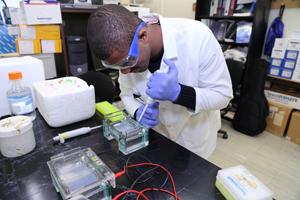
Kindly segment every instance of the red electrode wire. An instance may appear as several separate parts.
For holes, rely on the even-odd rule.
[[[141,194],[140,193],[141,192],[134,190],[127,190],[115,196],[112,200],[116,200],[128,193],[135,193],[139,195]],[[141,196],[146,200],[150,200],[143,194],[142,193]]]
[[[114,197],[113,200],[117,200],[120,196],[119,195],[123,196],[125,194],[130,193],[134,193],[138,192],[138,196],[137,198],[138,200],[141,195],[145,200],[145,196],[147,200],[147,198],[143,193],[147,191],[161,191],[167,193],[172,196],[173,196],[175,200],[179,200],[178,196],[177,195],[175,184],[174,180],[171,174],[166,168],[161,165],[154,163],[137,163],[139,164],[135,164],[129,165],[123,170],[115,174],[115,178],[119,178],[121,176],[125,174],[125,170],[126,170],[129,168],[137,167],[142,166],[152,166],[159,167],[165,172],[166,172],[169,177],[172,184],[173,190],[174,193],[164,189],[152,188],[147,188],[139,192],[135,190],[128,190],[121,193]]]
[[[141,199],[140,198],[140,196],[144,195],[142,194],[148,191],[160,191],[168,194],[172,196],[177,200],[179,200],[179,198],[173,193],[165,189],[157,188],[145,188],[147,189],[142,189],[144,190],[140,191],[137,197],[137,200]]]

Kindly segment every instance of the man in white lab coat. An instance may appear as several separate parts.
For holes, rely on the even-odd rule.
[[[144,125],[155,130],[202,157],[207,158],[213,151],[216,145],[217,131],[221,128],[220,109],[225,108],[232,97],[232,88],[229,74],[221,48],[208,27],[200,22],[192,20],[175,18],[165,18],[158,16],[150,16],[142,20],[121,6],[111,5],[106,5],[101,7],[90,17],[87,30],[89,44],[93,52],[101,59],[104,66],[121,70],[119,80],[121,92],[120,96],[128,112]],[[156,100],[151,102],[149,97]],[[147,102],[149,107],[144,109]]]

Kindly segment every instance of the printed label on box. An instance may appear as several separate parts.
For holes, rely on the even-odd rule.
[[[282,59],[275,59],[273,58],[271,62],[271,65],[274,66],[280,67],[282,62]]]
[[[285,50],[281,50],[273,49],[272,51],[271,58],[275,58],[282,59],[285,57]]]
[[[269,110],[269,117],[273,119],[276,112],[278,112],[278,107],[277,107],[270,105]]]
[[[292,60],[285,60],[284,64],[284,68],[293,69],[295,67],[296,61]]]
[[[275,67],[271,67],[269,74],[278,76],[280,72],[280,68]]]
[[[284,38],[276,38],[273,48],[274,49],[281,50],[285,50],[287,47],[288,41]]]
[[[296,109],[300,109],[300,98],[298,97],[293,96],[280,93],[269,90],[265,90],[265,94],[267,99],[274,102],[283,104],[289,107],[295,108]]]
[[[282,77],[287,78],[291,78],[292,76],[293,71],[291,70],[284,69],[283,71],[282,69],[281,76]]]
[[[284,111],[280,111],[280,112],[275,114],[273,121],[273,124],[280,127],[282,125],[285,113]]]
[[[300,40],[294,39],[290,39],[287,46],[287,50],[293,50],[300,51]]]
[[[12,25],[8,25],[7,27],[8,33],[10,36],[15,36],[16,38],[19,34],[19,26]]]
[[[286,52],[286,58],[288,59],[292,59],[296,60],[299,52],[300,51],[288,50]]]
[[[43,40],[41,41],[42,49],[43,53],[54,53],[55,51],[55,41],[53,40]]]
[[[34,54],[34,45],[32,40],[20,40],[19,43],[19,50],[21,54]]]
[[[22,39],[36,39],[36,31],[34,26],[32,26],[20,25],[20,35]]]
[[[45,53],[61,53],[62,51],[62,47],[61,40],[41,40],[42,52]]]

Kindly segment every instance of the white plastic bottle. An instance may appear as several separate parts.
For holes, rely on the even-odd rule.
[[[23,86],[21,81],[22,79],[22,72],[18,71],[13,71],[15,72],[9,72],[8,76],[10,81],[11,81],[11,87],[7,92],[7,96],[10,108],[13,115],[24,115],[29,116],[33,121],[36,117],[36,115],[33,103],[33,99],[32,95],[31,90],[29,87]]]

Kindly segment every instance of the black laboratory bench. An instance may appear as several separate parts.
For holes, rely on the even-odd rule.
[[[33,124],[36,142],[36,146],[34,150],[28,154],[17,158],[6,158],[0,155],[0,200],[57,200],[61,199],[60,194],[56,192],[51,180],[49,170],[46,162],[50,160],[50,157],[62,152],[78,147],[89,147],[115,172],[122,170],[129,156],[124,155],[118,151],[118,147],[116,141],[107,141],[102,134],[102,129],[98,129],[91,133],[67,140],[64,144],[54,144],[51,139],[60,132],[62,132],[85,126],[97,126],[103,121],[96,115],[87,120],[59,128],[53,128],[49,127],[37,111],[37,117]],[[174,178],[179,198],[182,200],[207,200],[224,199],[218,190],[214,187],[218,167],[150,129],[149,139],[150,143],[148,147],[140,150],[133,153],[130,160],[131,164],[141,162],[145,162],[146,159],[164,166],[170,171]],[[155,185],[160,185],[165,179],[165,175],[161,172],[157,172],[152,175],[150,180],[144,183],[137,184],[135,189],[141,189]],[[116,180],[117,188],[113,190],[113,195],[119,193],[124,186],[129,187],[133,181],[129,180],[133,177],[132,173],[129,178],[124,176]],[[147,192],[146,195],[151,199],[175,199],[160,192]],[[171,191],[171,184],[169,180],[164,187]]]

